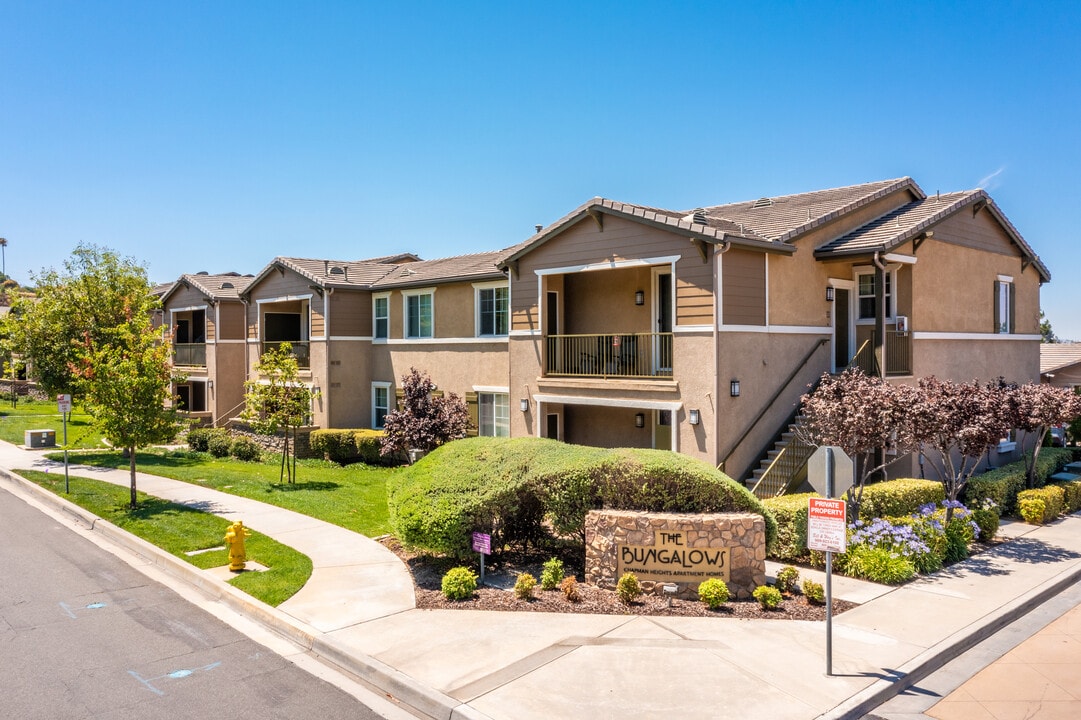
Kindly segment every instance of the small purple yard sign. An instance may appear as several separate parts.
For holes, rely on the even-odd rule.
[[[472,532],[472,547],[475,552],[487,555],[491,554],[490,550],[491,546],[491,535],[477,532]]]

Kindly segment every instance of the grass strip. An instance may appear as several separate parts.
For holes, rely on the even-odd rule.
[[[230,458],[214,458],[210,454],[185,450],[151,450],[136,452],[137,471],[196,484],[292,510],[328,522],[369,537],[375,537],[390,532],[386,487],[388,479],[403,469],[351,464],[343,467],[331,462],[310,459],[297,461],[299,480],[292,484],[280,482],[280,454],[265,454],[265,462],[245,462]],[[118,451],[69,453],[69,463],[103,467],[128,469],[128,462]],[[55,453],[48,455],[51,459],[62,459],[62,455]]]
[[[39,429],[53,429],[56,433],[56,441],[58,445],[63,444],[63,419],[58,410],[57,402],[51,401],[38,401],[21,399],[14,408],[0,397],[0,439],[13,444],[20,445],[24,444],[26,430]],[[67,436],[69,448],[89,449],[106,447],[100,432],[94,425],[91,417],[79,408],[75,408],[68,421]]]
[[[129,508],[130,491],[128,487],[76,476],[70,476],[70,493],[65,494],[63,473],[17,470],[18,474],[36,484],[201,569],[208,569],[229,564],[227,548],[188,556],[188,552],[223,546],[225,533],[231,522],[223,518],[141,493],[137,494],[138,506],[134,511]],[[233,586],[272,606],[277,606],[293,595],[306,583],[312,572],[312,562],[307,556],[249,528],[251,535],[245,542],[247,559],[268,567],[266,572],[244,572],[228,581]]]

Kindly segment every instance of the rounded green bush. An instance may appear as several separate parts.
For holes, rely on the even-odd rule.
[[[245,436],[240,436],[235,439],[230,448],[230,454],[238,460],[252,462],[261,460],[262,454],[262,449],[258,443],[253,439]]]
[[[213,457],[222,458],[229,456],[232,444],[232,440],[226,432],[213,432],[208,439],[208,451]]]
[[[448,600],[465,600],[471,598],[477,589],[477,576],[468,567],[454,567],[443,576],[441,586],[442,592]]]
[[[799,576],[799,571],[795,566],[787,565],[777,572],[775,583],[775,587],[784,594],[790,593],[796,586]]]
[[[533,598],[533,592],[536,585],[536,579],[529,573],[520,573],[517,577],[514,588],[515,595],[518,599],[525,600],[529,600]]]
[[[208,452],[208,443],[210,436],[210,428],[200,428],[190,428],[187,437],[187,441],[190,449],[197,452]]]
[[[722,579],[715,578],[710,578],[700,584],[698,588],[698,595],[700,600],[704,603],[712,610],[716,610],[725,604],[729,599],[729,589]]]
[[[547,591],[554,590],[558,588],[563,579],[565,572],[564,564],[558,558],[553,558],[544,563],[541,579],[541,589]]]
[[[856,545],[849,548],[846,573],[852,576],[863,578],[878,583],[892,585],[900,584],[912,579],[916,574],[916,568],[911,560],[888,548],[863,545]]]
[[[972,510],[972,518],[976,523],[980,531],[979,537],[982,542],[991,542],[997,533],[1000,523],[1000,519],[998,511],[996,507],[984,508],[978,508]]]
[[[628,605],[635,601],[642,593],[641,586],[638,579],[633,573],[627,572],[620,577],[617,583],[617,594],[621,602]]]
[[[825,592],[822,584],[809,579],[805,579],[802,584],[802,591],[808,602],[814,604],[825,604]]]
[[[773,610],[780,606],[783,598],[781,592],[774,587],[766,585],[756,587],[752,594],[755,600],[757,600],[762,608],[768,610]]]

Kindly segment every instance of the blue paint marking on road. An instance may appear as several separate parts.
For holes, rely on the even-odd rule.
[[[84,606],[88,609],[99,609],[105,607],[107,603],[101,602],[96,602]]]
[[[223,663],[219,661],[201,667],[192,669],[179,669],[163,675],[151,678],[143,678],[140,674],[133,670],[129,670],[128,673],[151,691],[160,696],[165,695],[164,691],[154,686],[152,682],[164,679],[182,679],[190,676],[200,671],[208,671],[216,668]]]
[[[58,603],[62,609],[73,619],[77,617],[67,604],[63,602]]]
[[[77,616],[72,608],[64,602],[59,602],[60,606],[69,617],[73,619],[77,619]],[[106,607],[106,603],[102,602],[96,602],[85,605],[83,609],[91,609],[89,610],[100,609]]]

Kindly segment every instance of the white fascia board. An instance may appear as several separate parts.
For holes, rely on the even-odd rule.
[[[916,340],[974,341],[1041,341],[1043,336],[1036,334],[979,333],[941,332],[912,331],[912,338]]]
[[[640,409],[665,410],[676,412],[683,407],[683,403],[678,401],[673,402],[612,398],[601,398],[577,396],[570,396],[543,394],[533,394],[533,401],[552,404],[583,405]]]
[[[673,264],[680,259],[681,255],[647,258],[616,260],[581,265],[542,269],[535,270],[535,273],[539,276],[575,273],[625,268],[669,264]]]

